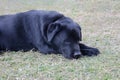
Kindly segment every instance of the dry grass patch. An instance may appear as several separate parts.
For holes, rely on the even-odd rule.
[[[48,55],[44,55],[37,52],[30,51],[28,52],[21,52],[23,51],[15,52],[6,52],[2,55],[0,55],[0,80],[119,80],[120,78],[120,4],[119,6],[120,2],[119,0],[67,0],[69,1],[63,0],[33,0],[0,0],[0,14],[10,14],[23,11],[27,11],[33,9],[55,10],[56,10],[70,17],[80,24],[82,28],[83,36],[83,42],[91,46],[96,47],[100,49],[101,53],[99,56],[95,57],[84,57],[77,60],[70,60],[66,59],[60,55],[53,55],[55,54]]]

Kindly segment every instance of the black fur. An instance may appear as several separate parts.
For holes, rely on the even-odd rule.
[[[65,57],[71,59],[75,58],[76,59],[80,57],[82,55],[86,55],[90,56],[99,54],[99,50],[95,48],[93,48],[86,46],[83,44],[79,43],[79,40],[80,42],[82,37],[81,33],[81,29],[80,26],[71,19],[67,17],[64,16],[64,15],[54,11],[33,10],[32,10],[30,11],[24,12],[11,15],[6,15],[0,16],[0,51],[7,51],[5,50],[15,51],[22,50],[27,51],[34,48],[34,49],[39,51],[42,53],[46,54],[55,53],[59,53],[63,55]]]

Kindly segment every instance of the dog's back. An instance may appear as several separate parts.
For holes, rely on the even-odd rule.
[[[33,44],[36,45],[42,44],[44,46],[47,45],[44,39],[45,38],[46,30],[45,32],[43,31],[47,29],[47,27],[48,25],[63,16],[63,15],[55,11],[51,11],[37,10],[30,10],[32,11],[23,12],[15,14],[8,15],[4,15],[0,16],[0,50],[6,49],[11,50],[19,50],[23,49],[24,50],[34,48]],[[44,45],[43,44],[44,42]]]

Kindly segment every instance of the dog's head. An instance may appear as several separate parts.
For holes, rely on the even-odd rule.
[[[47,33],[47,39],[48,41],[56,51],[62,54],[63,54],[63,56],[70,59],[73,58],[77,59],[78,58],[82,55],[81,54],[79,46],[79,40],[80,42],[82,37],[81,34],[81,30],[80,26],[71,19],[66,17],[64,17],[58,20],[53,23],[52,23],[48,26]]]

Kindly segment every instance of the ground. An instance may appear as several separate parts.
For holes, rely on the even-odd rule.
[[[0,80],[119,80],[120,78],[120,0],[0,0],[0,15],[7,14],[11,14],[19,12],[27,11],[33,9],[35,9],[40,10],[38,9],[47,10],[55,10],[60,12],[67,16],[72,18],[75,21],[81,25],[82,29],[83,36],[83,40],[82,42],[88,45],[93,47],[97,47],[100,51],[102,53],[98,56],[94,57],[83,57],[77,60],[69,60],[60,55],[53,55],[55,54],[48,55],[44,55],[37,52],[30,51],[28,52],[21,52],[23,51],[15,52],[6,52],[2,55],[0,55]]]

